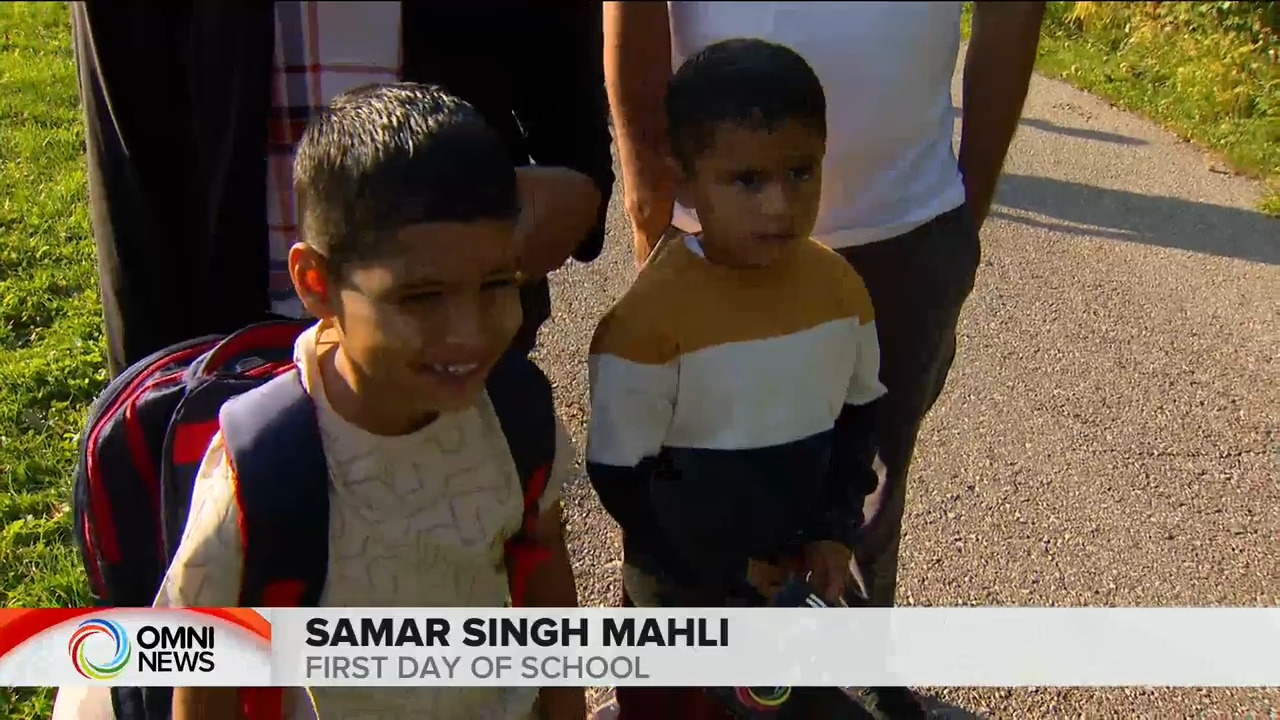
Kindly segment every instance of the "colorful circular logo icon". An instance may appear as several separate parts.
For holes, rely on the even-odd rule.
[[[79,625],[69,641],[68,650],[73,666],[84,678],[92,680],[109,680],[118,676],[127,668],[132,654],[131,644],[122,626],[113,620],[95,618],[83,622]],[[94,662],[87,657],[85,646],[88,639],[99,635],[109,637],[114,644],[114,651],[110,659],[103,663]]]
[[[738,687],[737,692],[738,701],[744,706],[753,710],[766,712],[778,710],[789,698],[791,694],[791,687]]]

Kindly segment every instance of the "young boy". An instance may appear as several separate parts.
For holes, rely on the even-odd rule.
[[[294,352],[305,386],[315,403],[330,474],[331,509],[329,563],[323,606],[503,606],[509,599],[502,544],[521,525],[521,485],[484,385],[488,371],[508,346],[521,321],[517,244],[518,182],[502,142],[470,106],[436,88],[405,83],[355,89],[337,98],[308,128],[297,152],[295,178],[302,242],[291,249],[288,263],[296,291],[318,323],[299,337]],[[539,707],[546,718],[579,720],[585,714],[581,689],[481,688],[321,688],[287,694],[285,718],[404,718],[525,720]],[[156,601],[157,606],[235,606],[243,564],[233,473],[218,435],[203,460],[185,533]],[[559,494],[575,460],[565,432],[558,427],[559,446],[535,535],[554,551],[529,580],[526,603],[535,606],[576,606],[577,600],[562,533]],[[184,688],[174,691],[174,718],[239,718],[236,688]]]
[[[674,240],[655,251],[628,292],[602,319],[594,336],[590,358],[591,411],[586,467],[602,503],[623,529],[625,600],[638,606],[715,606],[760,603],[774,592],[790,566],[802,571],[820,594],[835,602],[849,582],[853,535],[860,524],[862,499],[874,488],[871,414],[884,389],[879,380],[879,350],[870,300],[859,276],[839,255],[810,239],[822,189],[821,167],[826,141],[825,95],[818,79],[803,58],[785,47],[757,40],[731,40],[712,45],[688,59],[668,83],[667,108],[671,153],[678,170],[680,203],[696,210],[703,232]],[[690,716],[687,705],[631,711],[638,716]],[[630,712],[623,696],[649,691],[635,687],[618,696],[623,714]]]

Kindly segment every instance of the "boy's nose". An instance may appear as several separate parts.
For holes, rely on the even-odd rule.
[[[485,334],[485,326],[483,314],[477,302],[457,302],[451,307],[447,327],[445,340],[451,343],[463,345],[476,344]]]

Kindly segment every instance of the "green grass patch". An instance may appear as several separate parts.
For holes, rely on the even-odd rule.
[[[69,487],[76,440],[87,405],[106,382],[93,246],[88,227],[81,119],[66,6],[62,3],[0,2],[0,126],[0,594],[0,606],[75,606],[88,602],[84,576],[72,544],[69,519]],[[0,688],[0,716],[7,718],[49,717],[52,691]]]
[[[1267,189],[1258,209],[1277,217],[1280,213],[1280,2],[1049,2],[1040,45],[1038,71],[1109,99],[1121,107],[1143,114],[1181,136],[1218,153],[1234,168],[1263,180]]]

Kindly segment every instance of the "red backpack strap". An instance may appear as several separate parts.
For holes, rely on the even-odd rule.
[[[551,385],[542,370],[517,348],[513,347],[507,351],[491,371],[486,386],[488,395],[503,431],[510,453],[520,477],[523,494],[522,527],[506,542],[506,562],[513,606],[522,606],[528,578],[541,562],[549,556],[549,551],[532,540],[534,527],[539,514],[540,500],[546,487],[555,458],[557,441],[557,422]]]
[[[551,550],[533,540],[536,525],[539,515],[540,500],[549,476],[551,465],[549,463],[533,471],[525,485],[522,526],[515,536],[508,540],[505,547],[507,568],[512,604],[517,607],[522,606],[529,578],[541,563],[550,557]]]
[[[220,414],[220,424],[235,478],[244,560],[239,604],[244,607],[290,607],[319,605],[327,577],[329,528],[329,493],[328,470],[313,403],[302,384],[299,370],[292,368],[263,385],[225,403]],[[248,720],[281,720],[283,709],[282,688],[243,688],[240,693],[242,709]]]

